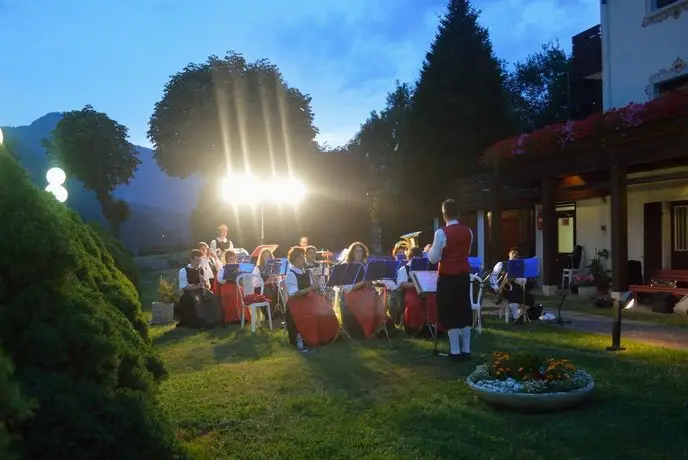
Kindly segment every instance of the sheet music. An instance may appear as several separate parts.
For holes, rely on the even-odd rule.
[[[416,271],[411,273],[411,279],[419,294],[436,293],[437,289],[437,285],[438,273],[435,271]]]

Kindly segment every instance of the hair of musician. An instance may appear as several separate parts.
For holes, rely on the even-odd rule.
[[[235,259],[239,257],[238,256],[237,253],[233,250],[231,249],[229,249],[225,251],[223,255],[225,262],[228,258],[228,256],[231,257],[233,256]]]
[[[209,247],[209,245],[205,242],[202,241],[198,243],[199,248],[203,246]]]
[[[447,199],[443,201],[441,206],[443,214],[450,219],[453,218],[455,219],[459,217],[459,212],[460,214],[458,203],[453,199]]]
[[[302,248],[306,251],[312,250],[317,252],[317,248],[316,247],[312,245],[309,245],[304,248]]]
[[[361,247],[363,251],[363,262],[366,262],[369,256],[369,251],[366,245],[361,242],[352,242],[347,251],[346,262],[349,263],[353,263],[353,258],[356,247]]]
[[[422,257],[423,252],[420,247],[414,247],[409,249],[409,254],[408,258],[421,257]]]
[[[265,248],[266,249],[261,250],[256,263],[258,266],[263,267],[265,266],[268,258],[274,258],[273,254],[269,249]],[[267,252],[267,257],[266,255]]]
[[[509,250],[508,254],[511,255],[512,253],[520,256],[520,248],[518,247],[511,247]]]
[[[228,229],[229,228],[225,225],[223,224],[219,226],[218,227],[218,231],[227,231]]]
[[[190,253],[190,259],[192,259],[192,260],[197,257],[202,257],[201,251],[197,249],[193,249]]]
[[[289,263],[293,264],[296,259],[300,256],[301,256],[305,257],[306,251],[303,247],[298,246],[294,246],[289,249],[287,256]]]

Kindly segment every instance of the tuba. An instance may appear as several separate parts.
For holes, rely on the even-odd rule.
[[[405,251],[407,251],[415,247],[419,247],[418,237],[423,231],[418,231],[399,236],[402,239],[396,243],[392,251],[392,255],[396,257],[397,252],[402,249]]]

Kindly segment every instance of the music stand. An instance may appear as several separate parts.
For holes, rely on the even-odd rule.
[[[269,277],[273,276],[286,275],[286,265],[282,259],[268,259],[265,266],[263,275]]]
[[[332,288],[353,285],[363,280],[365,274],[362,264],[358,263],[354,263],[350,264],[343,264],[335,265],[333,268],[327,283],[327,287]],[[343,298],[343,294],[340,288],[339,295],[339,309],[341,321],[341,330],[349,339],[354,341],[345,325],[341,305]]]
[[[223,279],[224,281],[229,282],[236,283],[236,280],[240,273],[240,264],[227,264],[224,266]]]
[[[520,259],[508,260],[506,263],[506,276],[513,279],[522,278],[526,279],[526,283],[528,278],[537,278],[539,275],[539,262],[537,258],[532,258],[528,259]],[[529,307],[525,305],[526,285],[525,285],[520,288],[522,288],[523,298],[521,304],[521,315],[515,320],[517,321],[521,319],[525,322],[531,322],[527,314]]]
[[[436,271],[428,270],[421,270],[417,271],[411,271],[410,277],[420,297],[431,293],[435,294],[437,290],[437,284],[438,274]],[[412,361],[432,356],[440,356],[449,357],[448,353],[441,352],[438,347],[438,338],[439,334],[438,325],[438,318],[432,325],[429,321],[429,310],[426,309],[427,313],[427,325],[433,338],[433,350],[429,353],[427,353],[412,359]]]

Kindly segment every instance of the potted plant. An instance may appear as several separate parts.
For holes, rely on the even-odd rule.
[[[175,283],[165,279],[161,276],[159,281],[158,290],[158,301],[154,301],[152,304],[152,313],[151,324],[171,324],[174,320],[174,305],[179,301],[179,295],[177,287]]]
[[[577,293],[579,297],[592,299],[596,296],[597,290],[595,279],[593,275],[589,273],[581,273],[573,275],[572,284],[577,287]]]
[[[597,290],[597,295],[602,296],[607,295],[609,290],[611,278],[611,271],[607,267],[607,262],[609,258],[609,251],[605,249],[601,250],[596,250],[596,254],[591,260],[587,267],[587,269],[594,279],[594,283]]]
[[[549,358],[526,352],[508,353],[496,351],[485,364],[480,365],[468,376],[466,383],[477,396],[493,405],[515,409],[552,410],[573,406],[587,398],[594,388],[593,378],[585,371],[577,368],[567,359]]]

